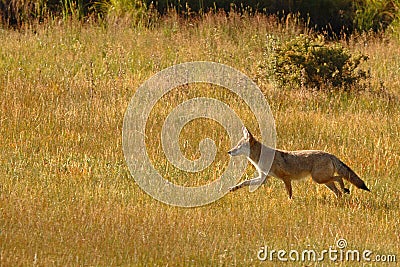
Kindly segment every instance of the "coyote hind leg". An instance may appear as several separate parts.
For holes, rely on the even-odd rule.
[[[283,179],[284,183],[285,183],[285,187],[289,197],[289,199],[292,199],[292,191],[291,180],[289,179]]]
[[[335,193],[336,197],[339,198],[342,196],[342,193],[338,190],[333,181],[326,183],[325,186]]]
[[[350,192],[351,191],[347,188],[345,188],[343,180],[341,176],[334,176],[333,179],[334,177],[334,181],[338,182],[340,186],[340,187],[344,193],[349,194]]]

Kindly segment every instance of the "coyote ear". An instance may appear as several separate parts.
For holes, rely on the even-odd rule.
[[[251,133],[249,131],[244,125],[242,128],[244,138],[247,139],[251,139],[253,137]]]

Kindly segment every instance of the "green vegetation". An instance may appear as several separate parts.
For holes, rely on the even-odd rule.
[[[355,1],[356,13],[354,19],[354,23],[357,31],[363,31],[369,31],[367,30],[379,31],[388,27],[391,23],[399,18],[399,7],[400,1],[395,1],[391,0],[389,1],[367,0],[361,1]]]
[[[293,88],[305,87],[313,89],[358,90],[362,89],[361,82],[367,78],[367,72],[358,68],[361,63],[369,58],[365,55],[353,55],[339,43],[327,44],[322,36],[315,38],[304,35],[300,35],[285,42],[271,38],[267,54],[266,68],[269,68],[272,76],[280,87]]]
[[[171,10],[188,17],[197,16],[210,12],[218,12],[222,10],[229,12],[273,14],[283,18],[290,14],[296,14],[305,21],[308,27],[336,36],[343,34],[348,34],[354,31],[378,31],[385,30],[393,21],[397,21],[399,17],[399,0],[359,0],[355,1],[347,0],[322,0],[318,1],[310,0],[297,1],[287,0],[283,1],[273,0],[264,1],[250,0],[224,0],[220,1],[208,0],[161,0],[157,1],[145,0],[65,0],[58,1],[50,0],[34,1],[30,0],[0,0],[0,21],[5,25],[20,27],[35,21],[42,22],[55,17],[66,19],[74,18],[82,21],[91,20],[100,20],[107,23],[123,19],[127,16],[133,23],[142,23],[150,18],[155,20],[154,14],[166,14]]]
[[[262,244],[274,249],[313,249],[321,251],[335,245],[337,239],[346,238],[349,249],[372,250],[375,254],[395,254],[400,257],[400,210],[398,189],[400,185],[400,111],[398,107],[400,92],[400,41],[395,26],[392,33],[353,35],[339,41],[348,53],[368,55],[369,60],[360,63],[360,68],[370,71],[370,91],[332,93],[323,91],[287,90],[273,87],[265,71],[267,36],[288,40],[309,32],[290,19],[282,21],[262,15],[208,13],[189,22],[170,12],[151,27],[122,20],[107,24],[79,21],[76,17],[66,20],[52,19],[27,25],[20,30],[0,29],[0,266],[72,266],[174,266],[191,265],[195,266],[258,265],[257,253]],[[351,194],[337,200],[328,189],[306,179],[293,184],[294,199],[289,202],[282,182],[273,178],[253,194],[241,189],[205,207],[188,209],[173,207],[158,202],[142,191],[131,178],[122,153],[122,124],[124,113],[137,87],[155,73],[170,65],[195,60],[220,62],[241,70],[258,84],[268,100],[275,118],[279,148],[291,150],[302,149],[323,149],[335,154],[352,167],[366,182],[372,192],[368,193],[350,186]],[[194,85],[175,89],[156,105],[146,128],[148,150],[159,171],[175,182],[188,185],[200,185],[217,178],[226,166],[230,141],[221,126],[210,120],[194,121],[183,129],[179,142],[188,158],[198,157],[198,141],[208,136],[217,141],[219,151],[214,164],[201,173],[184,174],[168,165],[161,149],[159,138],[163,121],[169,111],[187,99],[197,96],[207,96],[221,99],[234,109],[253,132],[259,137],[253,116],[240,100],[225,90],[203,85]],[[338,261],[337,266],[355,266],[360,263]],[[250,165],[244,178],[248,178],[255,172]],[[279,262],[266,262],[265,266],[277,266]],[[304,262],[295,265],[311,265],[315,263]]]

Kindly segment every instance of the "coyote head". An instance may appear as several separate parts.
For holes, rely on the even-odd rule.
[[[243,136],[235,147],[233,147],[229,152],[228,150],[228,154],[232,156],[243,155],[248,156],[250,153],[250,143],[253,139],[253,137],[252,135],[245,126],[242,127],[243,135]]]

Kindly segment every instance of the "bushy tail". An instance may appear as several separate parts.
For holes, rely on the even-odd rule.
[[[363,190],[370,191],[367,187],[364,182],[353,170],[340,160],[336,157],[334,156],[333,162],[337,171],[338,174],[348,181],[353,184],[358,188]]]

